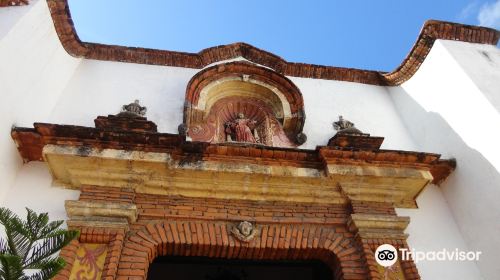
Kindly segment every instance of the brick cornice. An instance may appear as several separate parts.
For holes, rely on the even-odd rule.
[[[500,36],[500,31],[494,29],[483,27],[459,24],[455,23],[433,20],[428,20],[425,23],[415,43],[410,52],[397,69],[389,73],[381,74],[388,85],[400,85],[409,79],[414,75],[421,65],[430,51],[436,39],[459,41],[475,43],[496,45]]]
[[[42,151],[45,145],[65,145],[101,149],[122,149],[132,151],[137,151],[161,153],[170,153],[173,157],[182,161],[195,159],[199,157],[216,161],[228,162],[264,163],[270,165],[284,165],[317,168],[326,165],[350,164],[360,166],[375,164],[390,167],[406,167],[431,170],[435,184],[442,181],[455,169],[455,160],[441,160],[438,154],[405,151],[399,151],[375,149],[358,149],[322,146],[314,150],[291,148],[270,147],[257,145],[239,144],[212,144],[201,142],[187,142],[181,135],[142,131],[109,131],[98,128],[51,124],[35,123],[34,128],[13,128],[11,134],[24,161],[42,161]]]
[[[213,63],[238,57],[242,57],[248,60],[273,69],[277,72],[288,76],[334,80],[354,82],[368,84],[393,86],[401,84],[410,78],[418,69],[425,59],[436,39],[454,40],[466,42],[496,45],[500,36],[500,31],[494,29],[433,20],[427,21],[424,25],[416,42],[407,57],[397,69],[388,73],[376,71],[288,62],[278,56],[245,43],[238,43],[223,45],[205,49],[197,53],[191,53],[141,48],[119,46],[82,42],[76,33],[68,6],[67,0],[47,0],[56,31],[62,44],[68,53],[73,56],[99,60],[182,67],[199,69]]]
[[[30,5],[29,4],[29,0],[0,0],[0,7],[18,6]]]

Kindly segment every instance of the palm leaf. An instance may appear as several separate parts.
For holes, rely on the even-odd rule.
[[[49,223],[43,227],[40,231],[39,236],[45,237],[43,236],[48,236],[52,233],[58,230],[58,228],[65,222],[61,220],[57,220],[59,221],[54,221]]]
[[[9,249],[8,245],[6,241],[2,239],[0,239],[0,255],[3,255],[8,253]]]
[[[0,224],[4,225],[7,238],[4,240],[0,238],[0,280],[47,280],[53,277],[64,267],[65,263],[63,259],[52,256],[78,236],[79,232],[59,229],[64,221],[59,221],[49,222],[49,218],[47,213],[38,214],[27,208],[27,220],[23,221],[8,209],[0,207]],[[28,277],[24,273],[24,269],[35,269],[37,272]]]
[[[65,265],[66,264],[64,260],[63,259],[58,257],[53,257],[55,258],[49,258],[39,262],[35,268],[40,270],[29,277],[30,280],[41,280],[50,279],[56,275]]]
[[[24,226],[24,222],[15,214],[9,210],[5,208],[0,208],[0,223],[4,225],[7,238],[7,242],[10,254],[24,256],[29,252],[29,243],[30,245],[29,233]]]
[[[1,254],[0,257],[0,279],[5,280],[19,280],[24,278],[24,274],[22,268],[22,261],[20,257],[15,255],[5,254]]]
[[[51,235],[47,237],[40,243],[34,246],[30,257],[26,261],[23,268],[30,269],[34,269],[38,264],[42,260],[49,257],[61,249],[78,236],[78,231],[59,231],[59,234],[55,235]]]

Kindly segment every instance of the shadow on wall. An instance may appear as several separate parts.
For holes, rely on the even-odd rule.
[[[482,252],[478,265],[484,279],[496,279],[500,272],[497,260],[500,256],[500,240],[498,236],[500,229],[500,205],[498,201],[500,194],[500,174],[496,169],[481,153],[467,145],[440,114],[427,111],[402,88],[390,88],[391,95],[408,130],[420,151],[441,153],[443,158],[457,158],[457,168],[446,181],[442,183],[441,189],[469,250]],[[488,137],[488,131],[477,131],[485,137]]]
[[[4,202],[9,191],[16,177],[18,172],[22,165],[22,160],[20,156],[16,146],[10,135],[11,126],[7,123],[1,124],[0,133],[0,155],[2,155],[0,158],[0,205],[4,205]]]

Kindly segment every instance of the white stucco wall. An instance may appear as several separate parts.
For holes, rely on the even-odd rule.
[[[369,133],[373,136],[381,136],[386,137],[381,148],[388,149],[415,150],[415,146],[401,121],[388,93],[385,87],[375,86],[356,83],[326,80],[289,77],[297,86],[303,94],[306,117],[304,132],[308,137],[307,141],[301,148],[313,149],[319,145],[326,145],[328,141],[336,132],[333,128],[332,123],[338,120],[339,115],[355,123],[356,127],[365,133]]]
[[[183,110],[186,86],[189,80],[199,70],[184,68],[159,66],[92,60],[84,60],[79,66],[63,91],[61,97],[51,112],[49,121],[53,123],[59,123],[88,126],[93,127],[95,118],[100,115],[105,116],[119,113],[122,105],[131,103],[136,99],[140,100],[141,105],[148,107],[146,117],[157,124],[159,132],[177,133],[177,126],[183,122]]]
[[[458,166],[456,170],[441,187],[445,199],[450,207],[453,216],[469,250],[482,251],[482,256],[478,264],[482,277],[489,280],[497,279],[500,274],[498,263],[498,253],[500,249],[500,205],[498,201],[500,194],[500,129],[500,117],[498,104],[500,73],[500,50],[493,46],[437,40],[430,53],[416,74],[400,87],[390,89],[394,101],[419,150],[438,152],[449,158],[453,157],[457,159]]]
[[[2,7],[0,10],[0,42],[10,31],[14,29],[14,27],[20,20],[23,16],[27,15],[36,2],[41,0],[34,0],[30,1],[31,5],[20,6],[8,7]]]
[[[26,214],[26,207],[30,208],[38,213],[48,212],[51,220],[66,220],[67,218],[64,206],[64,200],[77,200],[80,192],[76,190],[65,189],[58,187],[52,186],[52,178],[46,164],[42,162],[30,162],[21,168],[7,195],[2,205],[8,208],[25,220]]]
[[[419,209],[396,209],[399,216],[408,216],[411,220],[406,232],[409,236],[408,241],[409,246],[416,251],[426,252],[439,251],[445,249],[449,252],[453,252],[457,249],[460,251],[468,251],[468,248],[460,232],[449,207],[439,187],[430,184],[418,197],[417,202]],[[431,280],[435,279],[442,280],[467,279],[475,280],[482,279],[475,262],[467,261],[430,261],[427,260],[416,263],[421,278],[425,280]]]
[[[0,40],[0,91],[2,98],[0,105],[1,116],[0,121],[0,206],[22,163],[10,135],[11,126],[21,123],[31,125],[34,120],[46,121],[48,116],[66,83],[80,60],[70,57],[61,46],[56,33],[45,1],[36,1],[27,7],[1,8],[0,12],[5,13],[12,10],[17,14],[11,16],[16,17],[15,24],[11,24],[11,29]],[[14,10],[18,8],[22,10]]]

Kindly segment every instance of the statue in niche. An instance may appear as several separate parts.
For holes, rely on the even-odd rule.
[[[259,143],[260,139],[256,130],[256,121],[246,118],[243,113],[238,113],[237,118],[233,121],[225,123],[225,127],[226,139],[228,142],[237,141],[235,142],[255,143]]]

